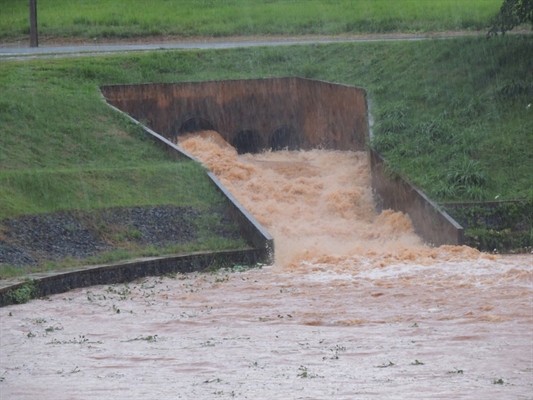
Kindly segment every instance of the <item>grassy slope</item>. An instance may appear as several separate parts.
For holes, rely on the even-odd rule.
[[[385,89],[377,76],[373,85],[378,107],[375,145],[388,156],[392,164],[397,166],[435,199],[443,201],[459,201],[528,198],[533,198],[533,187],[531,179],[531,167],[533,163],[533,75],[531,71],[533,56],[533,36],[510,38],[459,40],[426,46],[422,44],[412,46],[411,50],[399,55],[397,61],[386,66],[382,74],[387,74],[390,85]]]
[[[141,132],[129,122],[109,109],[103,102],[94,81],[76,76],[78,67],[45,62],[2,64],[0,68],[0,149],[0,219],[23,214],[66,209],[155,204],[193,205],[206,208],[222,200],[201,173],[201,167],[191,162],[176,163],[151,142],[145,140]],[[202,175],[198,180],[194,175]],[[194,190],[184,190],[192,186]]]
[[[94,75],[91,67],[82,60],[65,61],[1,62],[0,67],[0,220],[25,214],[74,209],[93,210],[106,207],[168,204],[182,206],[193,206],[201,210],[213,210],[223,206],[224,200],[206,176],[203,166],[191,161],[176,162],[143,134],[140,129],[108,107],[101,98],[98,88],[100,82],[117,82],[129,80],[125,65],[106,66],[102,60],[92,60],[90,64],[102,64],[105,72]],[[208,212],[195,222],[199,231],[199,243],[171,246],[163,249],[120,242],[122,248],[84,261],[67,259],[39,266],[36,270],[61,269],[85,263],[101,263],[141,256],[150,256],[188,251],[239,248],[247,246],[242,240],[231,240],[219,237],[204,225],[217,226],[222,222],[213,220],[213,214]],[[0,277],[17,275],[36,269],[1,266]]]
[[[533,36],[516,37],[483,38],[392,43],[372,43],[242,49],[214,51],[157,52],[149,54],[2,63],[0,73],[0,135],[1,139],[0,176],[1,216],[32,210],[139,204],[171,202],[176,193],[145,191],[141,183],[151,184],[158,168],[165,171],[178,167],[150,144],[142,142],[135,133],[127,134],[132,128],[103,104],[97,89],[100,84],[215,79],[298,75],[368,87],[377,119],[376,144],[391,160],[391,168],[406,171],[411,179],[438,200],[503,199],[533,197],[529,169],[533,162],[533,109],[526,106],[533,102],[531,64],[533,57]],[[120,171],[123,180],[108,191],[110,169]],[[123,190],[138,178],[138,190]],[[19,210],[15,206],[23,196],[30,197]],[[166,185],[164,174],[160,174],[161,185]]]
[[[217,36],[280,34],[321,34],[399,32],[421,32],[455,30],[477,30],[486,28],[489,21],[499,9],[501,0],[348,0],[271,0],[267,1],[247,0],[135,0],[134,4],[128,0],[38,0],[38,17],[40,34],[57,37],[80,36],[89,38],[102,37],[130,37],[146,35]],[[2,0],[0,18],[0,39],[18,39],[28,34],[28,15],[27,2],[16,0]]]

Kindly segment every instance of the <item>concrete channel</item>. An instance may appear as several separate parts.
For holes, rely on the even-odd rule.
[[[284,148],[309,150],[315,148],[348,151],[368,151],[374,195],[378,209],[391,209],[409,214],[416,233],[427,243],[434,246],[447,245],[460,245],[464,243],[463,228],[424,193],[399,175],[391,179],[385,172],[385,158],[369,147],[369,112],[366,92],[363,88],[297,77],[259,79],[104,86],[100,89],[108,103],[151,128],[152,136],[170,151],[174,152],[173,141],[177,136],[197,130],[211,129],[216,131],[240,153],[276,150]]]

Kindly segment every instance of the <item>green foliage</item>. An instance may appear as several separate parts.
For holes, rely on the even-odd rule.
[[[4,295],[5,299],[4,304],[21,304],[26,303],[37,296],[38,294],[37,288],[34,281],[28,279],[22,286],[17,289],[10,290]]]
[[[508,252],[530,252],[533,245],[533,241],[532,239],[533,233],[529,232],[523,232],[515,233],[508,229],[498,230],[480,228],[478,229],[470,229],[465,232],[465,244],[483,251]]]
[[[466,244],[484,251],[491,251],[506,252],[511,250],[516,251],[529,251],[533,245],[533,200],[518,202],[510,202],[470,204],[463,204],[455,205],[451,204],[445,205],[445,210],[465,228],[465,238]]]
[[[533,198],[529,169],[533,162],[532,120],[533,114],[533,75],[529,73],[533,51],[533,36],[522,36],[517,40],[500,37],[490,41],[465,39],[446,43],[432,43],[410,46],[397,56],[395,63],[371,61],[374,70],[367,73],[372,82],[368,85],[374,106],[375,125],[372,145],[386,157],[392,169],[400,172],[437,201],[486,201],[495,199]]]
[[[533,0],[504,0],[498,13],[494,20],[493,25],[489,32],[489,35],[497,35],[499,31],[503,34],[522,24],[531,24],[533,30]]]
[[[495,229],[508,229],[529,231],[533,226],[533,200],[525,200],[527,201],[505,202],[470,204],[461,204],[455,205],[452,203],[447,206],[447,210],[466,228],[480,228],[487,227]]]
[[[471,200],[478,201],[484,197],[484,188],[487,184],[488,180],[488,176],[478,161],[473,160],[468,157],[463,156],[449,166],[445,173],[444,185],[437,188],[440,189],[444,186],[448,190],[452,190],[455,197],[463,195]],[[443,193],[441,197],[445,197],[450,193]]]

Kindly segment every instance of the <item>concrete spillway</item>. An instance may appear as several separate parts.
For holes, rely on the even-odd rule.
[[[256,153],[264,150],[295,149],[309,150],[315,148],[350,151],[367,149],[369,141],[368,113],[366,91],[362,88],[294,77],[243,80],[167,83],[103,86],[101,90],[108,103],[146,125],[170,142],[158,141],[173,153],[179,151],[170,144],[179,136],[200,130],[215,130],[240,153]],[[463,228],[419,190],[401,178],[389,179],[383,172],[384,158],[373,150],[368,149],[375,198],[378,209],[391,209],[409,214],[416,232],[425,242],[435,245],[459,245],[463,243]]]

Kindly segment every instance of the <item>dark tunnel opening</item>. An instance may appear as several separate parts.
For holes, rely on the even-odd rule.
[[[183,122],[180,127],[177,133],[175,133],[175,136],[179,136],[185,134],[199,131],[210,130],[215,130],[213,125],[207,120],[203,118],[199,117],[192,117]]]
[[[290,126],[282,126],[274,130],[270,138],[270,146],[273,151],[284,150],[282,149],[294,150],[298,150],[301,145],[299,138],[294,128]]]
[[[250,129],[246,129],[238,132],[234,137],[231,143],[232,146],[237,150],[238,154],[255,153],[262,151],[264,147],[262,139],[260,134],[256,131]]]

